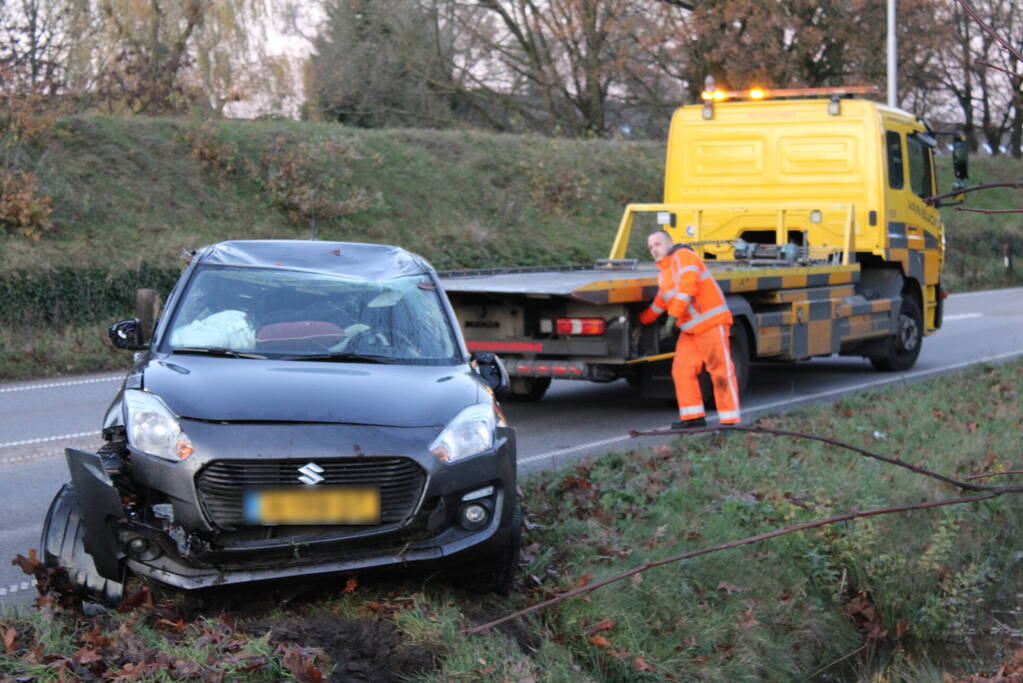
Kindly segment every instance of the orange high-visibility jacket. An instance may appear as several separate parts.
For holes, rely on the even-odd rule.
[[[681,244],[676,244],[657,264],[659,268],[659,290],[651,306],[641,313],[639,320],[644,324],[650,324],[666,311],[677,319],[677,325],[682,332],[695,335],[718,325],[731,325],[732,317],[720,288],[700,257],[692,250]]]

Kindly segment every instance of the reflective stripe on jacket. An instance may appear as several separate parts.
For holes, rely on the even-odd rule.
[[[720,288],[700,257],[692,250],[680,244],[675,244],[667,255],[657,262],[659,269],[659,288],[652,305],[640,315],[640,323],[649,324],[665,311],[676,319],[680,331],[695,335],[718,325],[731,325],[732,317]]]

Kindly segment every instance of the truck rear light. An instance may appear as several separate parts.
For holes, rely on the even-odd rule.
[[[531,365],[525,364],[516,364],[516,369],[519,374],[531,374],[533,369]]]
[[[550,373],[550,366],[545,364],[538,364],[533,367],[535,374],[542,375],[546,375]]]
[[[605,333],[606,329],[606,321],[601,318],[556,318],[556,330],[558,335],[600,335]]]
[[[566,366],[562,365],[553,365],[553,374],[557,376],[558,375],[563,375],[567,374],[568,370]]]

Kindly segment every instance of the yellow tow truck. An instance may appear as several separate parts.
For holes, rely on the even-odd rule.
[[[741,387],[745,387],[751,361],[791,361],[836,354],[866,357],[880,371],[904,371],[915,364],[924,337],[941,328],[944,234],[935,197],[935,132],[913,114],[860,97],[867,88],[821,88],[779,91],[705,92],[702,104],[679,107],[673,117],[668,137],[663,204],[628,204],[608,258],[588,266],[453,271],[440,274],[470,349],[500,353],[511,378],[513,395],[537,401],[555,378],[610,381],[624,377],[648,396],[671,396],[670,364],[675,331],[661,327],[639,328],[635,316],[652,301],[657,289],[657,266],[633,256],[645,253],[645,235],[633,228],[639,216],[700,252],[723,291],[734,317],[731,345]],[[954,145],[955,188],[962,187],[967,176],[966,145],[959,136]]]

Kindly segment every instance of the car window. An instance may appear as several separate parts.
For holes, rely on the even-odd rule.
[[[432,279],[422,274],[377,281],[313,272],[245,267],[199,266],[179,301],[165,338],[167,350],[190,348],[216,348],[280,358],[322,356],[345,354],[373,356],[389,362],[426,363],[455,362],[458,347],[440,297]]]

